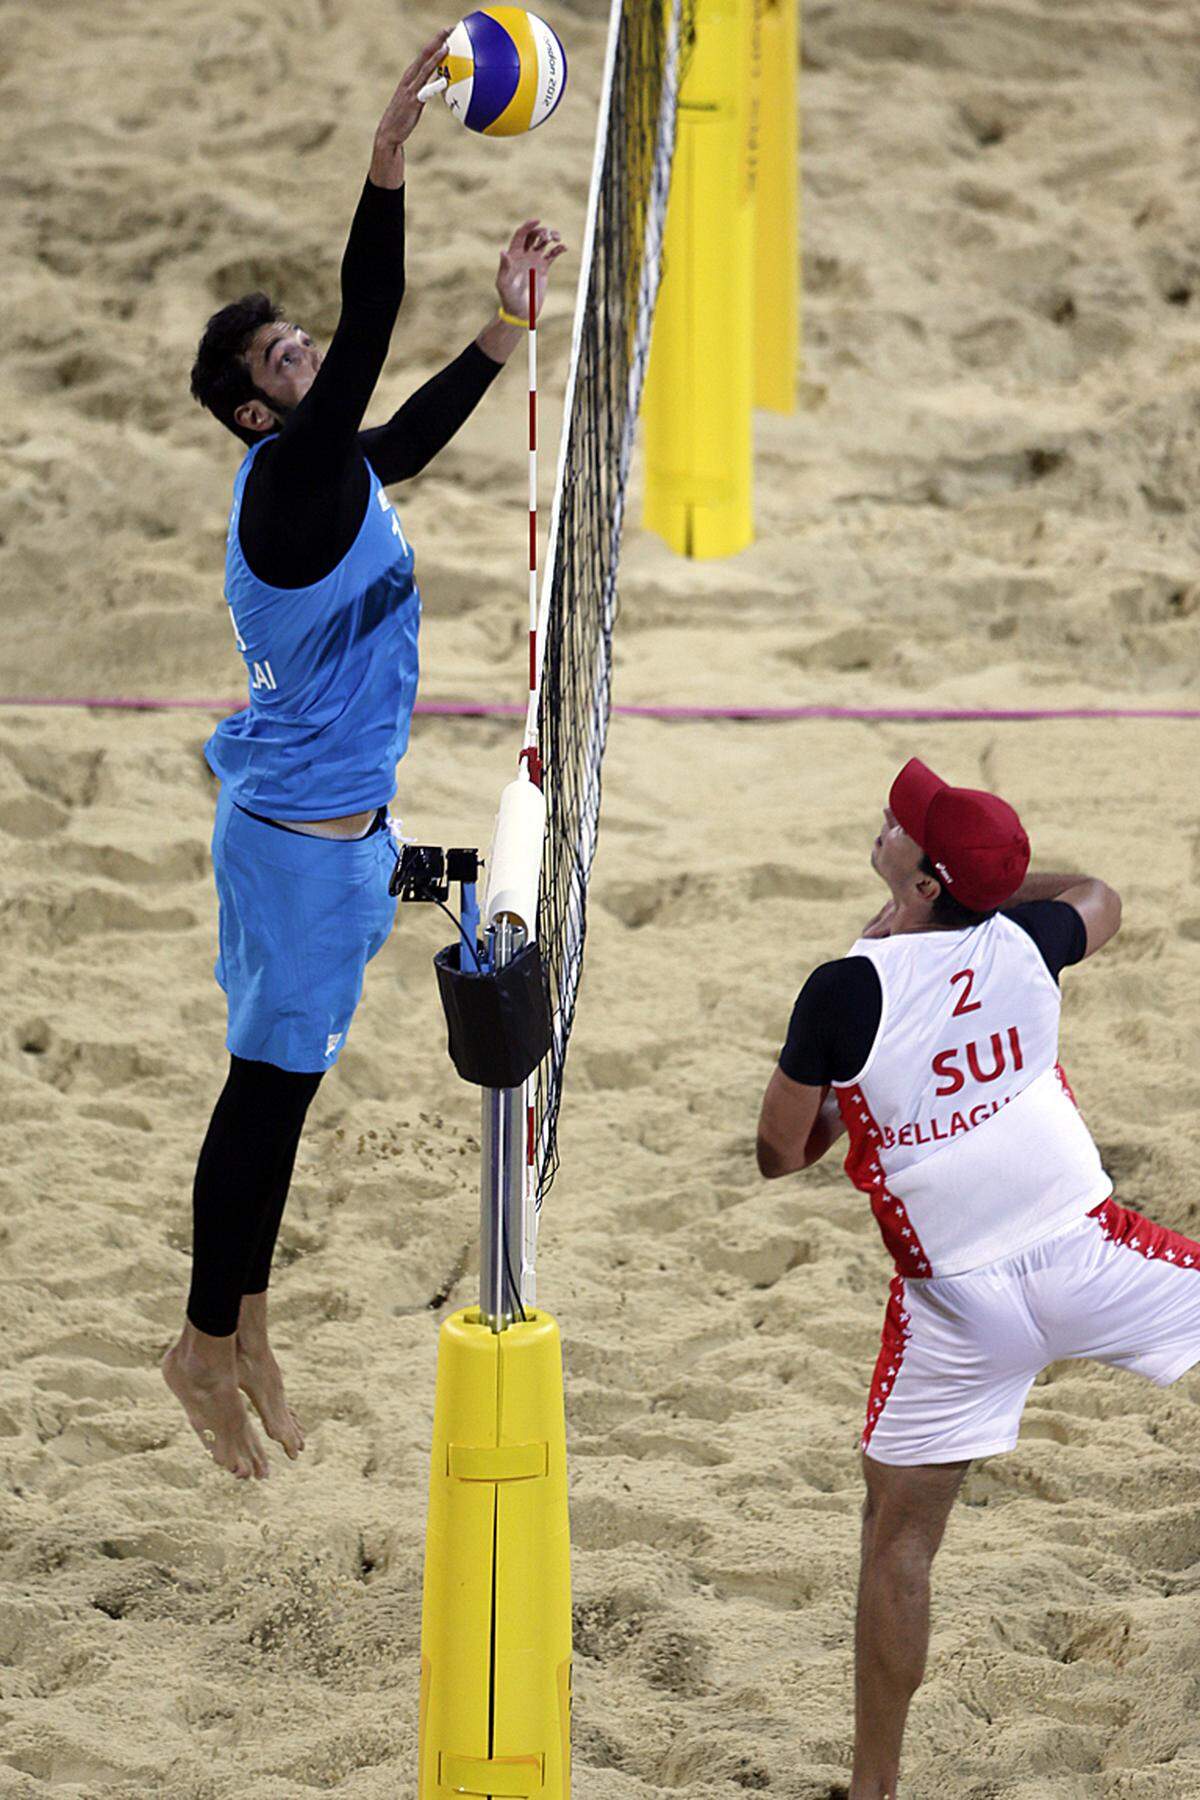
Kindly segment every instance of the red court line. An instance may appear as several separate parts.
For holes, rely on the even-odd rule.
[[[826,720],[869,722],[1023,722],[1069,720],[1200,720],[1200,708],[1163,707],[963,708],[909,706],[871,707],[820,705],[767,707],[757,706],[650,705],[618,704],[611,709],[616,715],[678,722],[736,720],[767,722]],[[92,696],[0,696],[0,707],[101,709],[139,711],[193,710],[226,714],[245,709],[246,702],[223,698],[172,698]],[[526,705],[508,702],[418,700],[416,714],[437,717],[525,717]]]

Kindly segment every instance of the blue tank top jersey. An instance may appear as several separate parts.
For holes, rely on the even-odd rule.
[[[417,688],[420,598],[413,576],[414,557],[386,493],[369,463],[370,491],[365,517],[355,540],[339,564],[323,580],[300,588],[275,588],[253,576],[241,551],[238,527],[245,482],[262,444],[250,449],[237,473],[227,539],[226,597],[250,683],[250,708],[221,722],[204,748],[209,764],[235,803],[268,816],[299,822],[337,817],[387,804],[395,792],[395,766],[406,750]]]

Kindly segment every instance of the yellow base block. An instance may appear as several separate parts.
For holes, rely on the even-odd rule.
[[[440,1335],[425,1567],[418,1792],[421,1800],[445,1800],[451,1795],[490,1796],[498,1800],[568,1800],[570,1787],[571,1622],[565,1438],[560,1342],[556,1323],[542,1311],[496,1335],[470,1309],[447,1318]]]

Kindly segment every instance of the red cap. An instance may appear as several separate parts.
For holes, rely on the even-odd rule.
[[[971,910],[985,912],[996,908],[1014,895],[1025,877],[1030,858],[1029,841],[1015,810],[999,797],[986,792],[950,786],[934,774],[923,762],[913,757],[894,779],[889,798],[890,810],[905,833],[922,848],[952,897]]]

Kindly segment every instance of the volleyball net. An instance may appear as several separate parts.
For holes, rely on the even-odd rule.
[[[691,0],[613,0],[564,408],[563,426],[539,607],[536,684],[526,728],[526,748],[540,763],[547,806],[536,931],[551,995],[552,1047],[531,1082],[532,1197],[539,1208],[557,1169],[557,1129],[565,1063],[581,975],[589,875],[596,847],[601,793],[601,770],[610,706],[612,634],[617,605],[617,572],[628,473],[657,292],[673,150],[681,53],[689,38]]]

